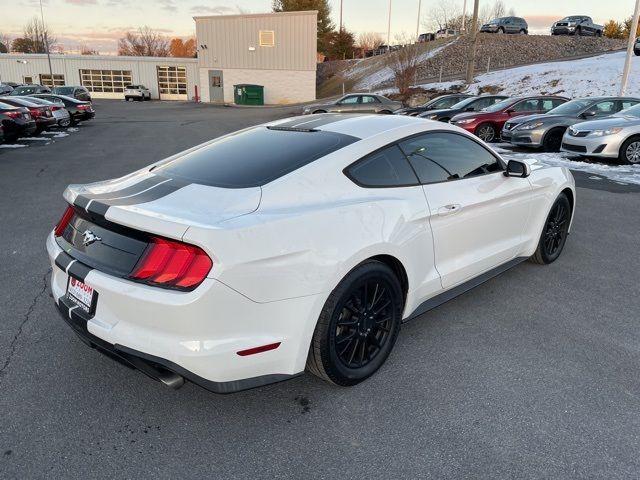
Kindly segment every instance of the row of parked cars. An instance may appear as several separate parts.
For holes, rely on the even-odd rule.
[[[471,95],[462,93],[439,96],[420,106],[404,108],[400,103],[379,95],[367,93],[352,93],[344,96],[333,102],[306,106],[302,114],[334,112],[339,113],[372,113],[406,115],[454,124],[474,134],[486,142],[492,142],[500,139],[519,147],[534,148],[550,152],[561,150],[587,156],[619,159],[622,163],[640,164],[640,98],[626,97],[590,97],[571,100],[561,96],[539,95],[520,97],[511,97],[504,95]]]
[[[86,98],[83,87],[66,86],[62,87],[55,87],[52,91],[49,87],[38,85],[24,85],[13,88],[4,95],[0,95],[0,141],[13,142],[20,138],[38,134],[53,127],[68,127],[90,119],[96,115],[89,96],[89,100],[82,100],[77,97]]]

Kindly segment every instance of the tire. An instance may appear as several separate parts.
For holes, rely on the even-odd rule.
[[[69,127],[71,124],[71,116],[69,116],[69,118],[65,120],[60,120],[62,121],[58,122],[58,125],[63,128]]]
[[[330,294],[319,317],[311,343],[307,363],[307,369],[316,376],[339,386],[352,386],[361,382],[375,373],[386,361],[396,341],[400,328],[404,299],[399,280],[389,266],[377,261],[367,261],[353,269]]]
[[[521,29],[519,33],[519,34],[523,35],[527,35],[528,33],[525,29]]]
[[[640,56],[640,50],[635,50],[634,48],[634,52],[635,56]]]
[[[579,28],[576,28],[575,33],[576,36],[582,36],[582,32],[581,28],[577,27]]]
[[[596,38],[600,38],[602,36],[602,32],[600,31],[596,31],[595,36]]]
[[[474,134],[486,143],[492,143],[496,138],[498,133],[496,128],[493,124],[485,122],[479,125],[475,130]]]
[[[536,251],[530,259],[533,263],[542,264],[549,264],[554,262],[561,254],[567,239],[569,226],[571,219],[571,207],[567,197],[564,193],[561,193],[554,203],[548,215],[542,230]]]
[[[626,140],[622,145],[619,152],[619,159],[620,163],[631,165],[640,165],[640,137],[636,136],[637,137],[632,137]]]
[[[130,101],[130,97],[129,96],[125,96],[125,101],[128,102]]]
[[[70,125],[72,126],[76,126],[78,123],[74,115],[70,115]]]
[[[565,129],[559,128],[561,129],[556,128],[551,130],[545,134],[542,144],[543,150],[546,152],[558,152],[560,149]]]
[[[499,27],[496,32],[498,34],[505,34],[505,32],[504,28],[500,27]]]
[[[385,115],[389,115],[393,113],[392,112],[388,110],[382,110],[384,111],[380,111],[379,114]]]
[[[328,113],[324,110],[317,110],[311,113],[315,114],[326,113]]]

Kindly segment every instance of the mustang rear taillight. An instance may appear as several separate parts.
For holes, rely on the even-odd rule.
[[[156,237],[152,237],[148,247],[129,277],[134,280],[154,285],[185,290],[191,290],[198,286],[206,277],[212,266],[212,259],[199,247],[172,240]]]
[[[19,118],[23,115],[21,111],[5,111],[4,114],[10,118]]]
[[[90,105],[84,104],[79,104],[81,105],[77,105],[77,109],[80,110],[88,110],[90,109]]]
[[[42,111],[38,108],[29,108],[30,114],[31,112],[32,117],[37,118],[39,118],[41,115],[42,117]]]
[[[74,217],[75,211],[73,207],[69,206],[68,205],[64,213],[56,226],[53,234],[57,237],[61,236],[72,218]]]

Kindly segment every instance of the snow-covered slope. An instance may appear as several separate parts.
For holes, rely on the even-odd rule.
[[[578,60],[559,62],[553,62],[520,67],[479,75],[469,89],[470,93],[478,93],[482,89],[489,87],[497,93],[503,93],[508,95],[557,94],[573,98],[588,96],[605,95],[618,95],[625,57],[625,52],[616,52]],[[626,95],[631,96],[640,96],[640,57],[634,57]],[[422,85],[425,88],[440,88],[444,89],[463,83],[460,81]]]

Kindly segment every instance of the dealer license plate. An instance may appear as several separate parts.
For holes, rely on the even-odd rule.
[[[87,313],[91,313],[94,309],[95,291],[92,287],[71,276],[69,278],[67,290],[67,298]]]

